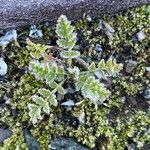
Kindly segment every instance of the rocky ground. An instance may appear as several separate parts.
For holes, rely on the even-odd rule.
[[[30,51],[27,47],[27,38],[33,42],[51,46],[47,49],[47,53],[54,55],[48,55],[48,59],[54,58],[58,58],[60,50],[56,42],[58,37],[55,31],[55,26],[47,22],[30,27],[20,28],[7,33],[0,36],[1,55],[0,62],[0,150],[46,150],[50,149],[65,150],[84,150],[88,149],[109,150],[150,150],[150,111],[149,107],[150,103],[150,42],[150,5],[148,5],[108,16],[102,16],[98,18],[91,18],[89,15],[73,24],[77,35],[77,41],[75,49],[81,53],[81,61],[76,64],[85,66],[92,62],[98,63],[101,59],[108,60],[110,57],[116,59],[117,63],[122,64],[123,68],[117,77],[104,80],[105,86],[112,92],[105,104],[99,105],[97,109],[90,101],[86,100],[82,102],[83,98],[80,92],[76,92],[71,81],[64,85],[68,90],[68,94],[58,96],[58,108],[52,108],[50,115],[44,115],[44,118],[34,126],[30,120],[28,106],[30,102],[30,98],[37,90],[45,85],[41,82],[36,80],[34,76],[30,73],[28,67],[31,59]],[[78,106],[74,104],[81,102]],[[99,73],[95,76],[99,77]]]

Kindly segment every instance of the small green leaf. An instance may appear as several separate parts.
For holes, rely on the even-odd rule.
[[[37,60],[32,60],[34,61],[30,61],[29,65],[29,69],[34,76],[39,80],[42,80],[43,81],[46,77],[49,71],[49,67],[48,64],[45,64],[41,63]]]
[[[88,70],[89,68],[89,72],[90,70],[91,72],[96,70],[96,66],[94,62],[89,66]]]
[[[71,50],[75,46],[76,40],[76,33],[74,33],[74,28],[75,27],[71,26],[71,22],[69,21],[68,20],[66,16],[62,15],[61,15],[58,20],[57,22],[56,31],[57,34],[59,38],[58,37],[57,43],[60,47]]]
[[[50,65],[49,72],[46,77],[46,83],[50,85],[55,79],[57,75],[58,71],[58,69],[56,63],[54,63]]]
[[[68,68],[69,73],[73,76],[73,79],[77,81],[79,78],[80,72],[79,68],[75,66],[74,68]]]
[[[50,82],[50,87],[53,89],[57,88],[58,85],[54,80],[51,84]]]
[[[72,58],[76,58],[80,56],[80,53],[79,52],[70,50],[71,51],[62,51],[60,55],[62,58],[66,58],[66,59],[70,58],[74,59]]]
[[[64,78],[65,70],[64,72],[64,67],[63,66],[59,66],[58,68],[57,81],[59,81],[59,82],[63,80]]]
[[[66,93],[64,89],[61,85],[58,84],[57,88],[57,92],[60,94],[64,95]]]
[[[30,55],[34,58],[37,59],[41,58],[43,54],[44,54],[46,49],[50,47],[49,46],[40,44],[36,44],[31,41],[28,39],[27,38],[26,44],[27,42],[27,46],[26,46],[29,51],[30,51]]]
[[[53,106],[57,107],[58,103],[55,95],[51,93],[51,95],[45,99],[47,100],[45,101],[49,102],[50,107],[51,106]]]
[[[29,115],[31,120],[33,124],[36,124],[38,120],[41,120],[42,119],[41,112],[41,107],[38,106],[34,104],[28,104],[29,111]]]
[[[84,82],[85,82],[87,77],[85,75],[81,75],[78,81],[75,83],[76,89],[78,91],[81,89],[84,84]]]
[[[100,70],[101,71],[105,70],[105,62],[103,58],[98,64],[98,67]]]
[[[40,107],[41,107],[41,108],[45,113],[49,114],[50,112],[49,103],[43,99],[43,98],[36,95],[35,95],[31,97],[34,102]]]
[[[105,88],[104,85],[104,84],[98,82],[100,81],[96,79],[92,76],[90,77],[88,77],[82,88],[82,93],[84,97],[89,99],[95,103],[102,103],[109,97],[110,93],[110,91]]]
[[[50,96],[51,92],[48,90],[44,88],[41,89],[40,90],[39,88],[38,93],[41,95],[45,98],[49,96]]]

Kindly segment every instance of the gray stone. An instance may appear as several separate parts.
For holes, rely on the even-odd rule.
[[[0,37],[0,46],[4,46],[8,44],[13,41],[16,41],[17,39],[17,31],[15,30],[11,30],[13,31],[6,32],[6,34],[4,36]]]
[[[144,98],[146,99],[150,99],[150,88],[149,88],[145,90],[143,94]]]
[[[12,29],[16,28],[20,26],[28,25],[32,25],[40,22],[47,21],[56,21],[61,14],[62,14],[66,15],[69,20],[77,20],[83,16],[83,14],[88,15],[92,17],[98,17],[102,15],[103,14],[114,14],[115,12],[122,11],[126,9],[144,4],[149,4],[150,0],[0,0],[0,30]]]
[[[0,128],[0,143],[1,145],[4,141],[6,139],[10,137],[12,133],[9,129],[6,129]]]
[[[25,141],[29,149],[30,150],[40,150],[40,146],[38,142],[37,143],[37,139],[36,141],[29,132],[30,131],[26,130],[24,131]]]
[[[149,144],[145,144],[141,149],[142,150],[150,150],[150,142]]]
[[[52,139],[50,147],[52,148],[50,149],[57,150],[88,150],[90,149],[86,148],[77,142],[73,139],[71,138],[66,138],[62,137],[60,138],[56,138]]]
[[[31,26],[31,27],[30,31],[29,36],[33,38],[42,38],[43,35],[42,30],[37,29],[35,25]]]
[[[126,72],[131,73],[136,67],[138,63],[136,61],[130,60],[129,60],[126,67]]]
[[[145,39],[146,35],[145,36],[144,30],[143,32],[142,30],[138,32],[137,35],[138,41],[141,42]]]
[[[7,74],[8,68],[7,64],[6,63],[2,57],[0,59],[0,75],[3,76]]]
[[[128,150],[136,150],[136,148],[135,144],[131,143],[133,144],[131,144],[128,146]]]

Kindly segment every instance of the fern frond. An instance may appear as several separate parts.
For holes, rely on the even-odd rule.
[[[57,107],[58,103],[55,95],[50,91],[46,89],[42,88],[43,89],[39,89],[37,93],[38,94],[40,95],[33,95],[31,98],[32,102],[34,102],[34,104],[28,104],[29,112],[30,119],[32,122],[34,124],[38,122],[38,120],[41,120],[42,118],[42,112],[47,113],[45,114],[49,114],[50,112],[51,106],[53,106]]]
[[[62,51],[60,54],[61,57],[67,59],[71,58],[70,59],[76,58],[80,56],[80,53],[76,51],[68,50],[70,51]]]
[[[99,80],[97,80],[92,76],[90,77],[88,77],[82,88],[82,93],[84,97],[89,99],[95,103],[102,103],[109,97],[110,93],[110,91],[105,88],[104,85],[105,84],[99,83]]]
[[[26,48],[27,46],[27,48],[30,52],[31,57],[35,58],[33,59],[37,59],[41,58],[44,53],[45,53],[45,52],[47,48],[48,50],[49,46],[40,44],[36,44],[31,41],[30,41],[28,38],[26,42],[27,44]]]
[[[30,119],[34,125],[35,124],[36,124],[38,120],[42,120],[41,112],[41,108],[38,106],[34,104],[28,104],[29,112]]]
[[[122,69],[122,65],[121,64],[117,64],[115,59],[109,58],[107,62],[103,61],[105,60],[103,59],[99,62],[98,67],[101,72],[103,72],[103,74],[105,74],[107,76],[116,76]]]
[[[74,33],[74,28],[75,27],[71,26],[71,22],[69,21],[68,20],[66,16],[62,15],[61,15],[58,20],[57,22],[56,31],[57,34],[59,38],[57,41],[57,43],[60,47],[71,50],[75,45],[76,41],[76,33]]]
[[[29,65],[29,69],[34,76],[39,80],[45,81],[48,85],[52,83],[56,78],[58,73],[58,68],[56,63],[42,63],[37,60],[34,60],[30,62]]]

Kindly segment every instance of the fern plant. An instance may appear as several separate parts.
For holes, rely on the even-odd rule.
[[[57,22],[56,31],[57,34],[59,38],[57,41],[57,44],[61,47],[65,49],[72,50],[74,48],[76,41],[76,33],[74,33],[74,28],[75,27],[71,26],[71,22],[69,21],[68,20],[66,16],[62,15],[61,15],[58,20]]]
[[[49,46],[40,44],[36,44],[31,41],[32,40],[27,39],[26,41],[27,45],[26,47],[30,52],[31,57],[35,59],[39,59],[40,58],[44,55],[45,51],[45,50],[49,48]]]
[[[36,79],[41,81],[48,85],[49,90],[44,89],[40,89],[35,95],[31,97],[32,101],[28,106],[29,110],[29,115],[34,125],[37,121],[43,119],[42,114],[44,113],[49,114],[51,106],[57,106],[57,96],[56,92],[60,94],[67,94],[63,86],[65,82],[71,79],[74,83],[77,91],[81,91],[83,97],[92,101],[95,105],[104,103],[104,101],[109,97],[110,93],[103,83],[100,83],[100,80],[95,78],[96,71],[100,72],[104,77],[111,76],[115,76],[119,73],[122,68],[121,64],[117,64],[115,59],[110,59],[106,62],[102,59],[98,64],[92,63],[89,66],[87,71],[82,71],[79,67],[72,65],[72,59],[80,56],[80,52],[73,50],[75,46],[76,42],[76,34],[72,25],[71,27],[71,22],[67,20],[66,16],[62,15],[58,20],[56,28],[56,32],[58,36],[57,44],[65,50],[60,53],[60,55],[63,63],[67,63],[63,60],[67,60],[69,67],[68,68],[66,64],[62,65],[58,64],[55,60],[49,62],[45,62],[41,60],[38,60],[38,58],[44,57],[43,53],[47,53],[45,51],[47,47],[40,45],[34,45],[31,41],[27,47],[29,50],[31,46],[35,51],[32,50],[31,53],[34,59],[29,63],[29,69],[30,73],[34,75]]]
[[[118,64],[116,63],[116,59],[109,58],[107,62],[106,63],[104,59],[102,59],[98,64],[99,71],[100,71],[106,76],[112,76],[115,77],[118,73],[119,75],[119,73],[122,69],[123,65],[122,67],[122,64]]]
[[[88,77],[84,83],[82,88],[81,89],[82,93],[84,97],[89,99],[95,103],[98,104],[98,103],[102,103],[109,97],[110,93],[110,91],[105,88],[104,84],[101,83],[92,76],[91,76],[89,77]]]
[[[43,117],[42,116],[42,112],[48,114],[50,113],[50,110],[51,106],[55,106],[56,107],[58,103],[55,95],[50,91],[46,89],[42,88],[43,89],[39,89],[37,93],[38,94],[40,95],[33,95],[31,98],[32,102],[35,102],[33,103],[28,104],[29,111],[29,115],[32,122],[34,124],[38,122],[39,119],[40,121]]]
[[[61,15],[58,20],[57,22],[56,31],[56,32],[58,36],[57,44],[61,47],[67,50],[68,51],[62,51],[60,55],[63,58],[68,59],[68,63],[70,68],[72,64],[72,59],[80,56],[80,53],[71,49],[75,48],[74,47],[76,43],[76,38],[77,34],[74,32],[74,28],[75,27],[71,26],[71,22],[65,17],[67,16]]]

